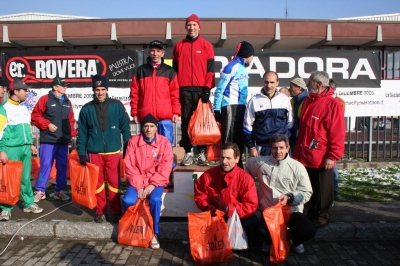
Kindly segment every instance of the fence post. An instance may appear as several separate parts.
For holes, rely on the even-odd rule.
[[[369,118],[368,139],[368,157],[367,161],[370,162],[372,161],[372,139],[373,123],[373,119],[371,115]]]

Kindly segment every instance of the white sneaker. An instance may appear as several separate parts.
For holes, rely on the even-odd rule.
[[[36,203],[33,203],[30,207],[26,208],[23,208],[23,212],[29,213],[30,212],[35,213],[39,213],[43,212],[43,209],[39,207]]]
[[[188,166],[192,164],[193,162],[193,157],[191,152],[187,152],[189,153],[185,153],[184,157],[181,162],[180,165],[183,166]]]
[[[9,221],[11,217],[11,212],[3,210],[0,215],[0,220],[3,221]]]
[[[36,203],[40,201],[41,200],[42,200],[46,199],[46,195],[45,192],[39,191],[35,191],[34,194],[34,202]]]
[[[160,248],[160,244],[158,240],[156,235],[154,235],[153,239],[152,239],[150,244],[150,248],[154,249],[158,249]]]
[[[293,248],[294,252],[298,253],[299,254],[303,254],[305,251],[303,244],[299,244],[301,245],[295,246],[293,244]]]
[[[200,166],[208,166],[209,164],[209,163],[206,158],[205,152],[203,149],[199,154],[197,160],[197,164]]]
[[[54,193],[53,192],[52,196],[54,199],[63,200],[61,201],[66,201],[70,199],[70,197],[66,195],[64,191],[62,190],[59,191]]]

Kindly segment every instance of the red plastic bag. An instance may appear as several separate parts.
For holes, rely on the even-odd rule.
[[[40,171],[40,158],[38,157],[32,157],[31,160],[31,177],[35,178],[33,179],[38,179],[38,178]],[[54,161],[51,171],[49,179],[56,179],[56,174],[57,172],[55,167],[56,161]]]
[[[206,152],[206,156],[208,161],[219,161],[220,159],[221,150],[222,144],[223,143],[219,142],[218,143],[210,145],[207,145]]]
[[[218,210],[215,217],[211,217],[210,211],[199,213],[188,213],[188,225],[190,246],[191,254],[196,264],[201,265],[211,265],[231,261],[234,259],[229,237],[228,234],[228,227],[224,219],[224,213]]]
[[[128,208],[122,218],[120,219],[118,229],[118,243],[132,246],[145,247],[145,248],[149,247],[151,241],[154,236],[153,225],[153,220],[150,211],[150,207],[147,200],[142,200],[138,199],[138,201],[135,205]]]
[[[217,143],[221,140],[221,133],[213,113],[211,104],[210,102],[204,103],[199,99],[198,105],[190,120],[188,128],[188,134],[190,138],[191,145],[205,145]]]
[[[90,163],[86,163],[86,166],[80,165],[80,161],[75,158],[71,158],[69,162],[70,174],[70,181],[71,187],[72,201],[75,203],[91,209],[95,208],[97,204],[97,199],[95,194],[98,180],[99,167],[95,165]]]
[[[280,202],[274,206],[265,209],[262,213],[266,224],[269,230],[272,240],[272,244],[270,250],[270,261],[273,263],[278,263],[286,260],[290,250],[290,243],[287,234],[287,224],[290,218],[291,212],[291,207],[287,204],[282,206]]]
[[[4,165],[0,162],[0,204],[13,205],[17,203],[19,199],[21,183],[22,173],[22,169],[23,163],[19,161],[7,161]]]

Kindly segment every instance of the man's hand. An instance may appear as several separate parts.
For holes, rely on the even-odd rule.
[[[325,168],[326,170],[331,169],[333,169],[335,166],[335,161],[333,160],[331,160],[327,158],[325,161]]]
[[[222,119],[221,115],[221,111],[219,110],[214,110],[214,115],[217,122],[221,123],[221,119]]]
[[[258,157],[259,155],[257,149],[254,147],[249,149],[249,153],[250,157]]]
[[[1,152],[0,153],[0,160],[4,165],[8,159],[8,158],[7,154],[3,151]]]
[[[138,190],[138,198],[142,200],[146,198],[144,195],[144,189],[142,188]]]
[[[279,203],[280,201],[282,206],[283,204],[283,206],[287,204],[288,198],[288,196],[284,194],[279,197]]]
[[[153,190],[154,190],[155,186],[151,184],[149,185],[145,188],[143,194],[144,192],[144,198],[148,197]]]
[[[85,155],[83,156],[80,155],[79,157],[80,163],[80,165],[85,166],[86,166],[87,159]]]
[[[203,90],[201,96],[202,103],[207,103],[209,101],[210,93],[210,89],[207,88],[203,88]]]
[[[135,124],[139,124],[138,116],[133,116],[133,120]]]
[[[228,204],[223,200],[219,197],[218,196],[214,196],[212,199],[213,204],[217,209],[221,211],[226,212],[228,211]]]
[[[173,123],[177,123],[179,120],[179,116],[177,114],[173,114],[173,115],[172,119]]]
[[[31,152],[33,155],[37,155],[38,153],[38,152],[37,148],[33,145],[31,145]]]
[[[48,130],[51,132],[55,132],[58,128],[58,127],[51,123],[48,125]]]
[[[212,212],[211,213],[212,218],[213,217],[216,216],[216,211],[217,209],[212,205],[209,205],[205,206],[202,210],[203,212],[208,211]]]

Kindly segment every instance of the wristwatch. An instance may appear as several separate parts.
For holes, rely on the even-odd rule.
[[[290,193],[286,194],[288,198],[287,202],[290,204],[291,202],[292,204],[294,200],[294,196],[293,193]]]

